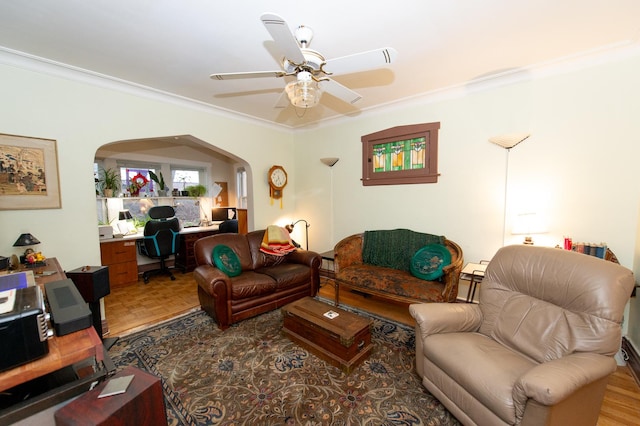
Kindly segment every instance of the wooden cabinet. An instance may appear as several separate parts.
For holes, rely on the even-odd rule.
[[[100,243],[102,265],[109,267],[109,278],[111,286],[119,286],[128,285],[137,282],[138,278],[138,273],[136,249],[136,240],[115,240]]]
[[[196,268],[196,263],[194,253],[194,244],[198,239],[218,233],[218,230],[208,230],[210,231],[190,232],[181,233],[179,239],[179,248],[175,260],[175,267],[181,269],[185,272],[191,271]]]
[[[242,209],[238,208],[237,211],[238,229],[238,233],[243,235],[248,233],[248,224],[247,209]]]
[[[167,425],[166,407],[164,403],[162,385],[160,379],[156,376],[134,367],[130,366],[113,376],[117,378],[133,374],[134,378],[124,394],[103,398],[97,396],[107,387],[107,383],[100,384],[96,387],[60,409],[54,413],[55,424],[59,426],[72,425],[115,425],[132,424],[141,426],[148,425],[156,426]]]

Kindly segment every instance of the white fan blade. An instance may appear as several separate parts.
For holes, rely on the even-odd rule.
[[[335,80],[330,79],[324,80],[319,81],[320,89],[350,104],[354,104],[361,100],[362,96],[356,92],[335,81]]]
[[[286,74],[281,71],[261,71],[259,72],[251,72],[229,73],[225,73],[211,74],[210,78],[218,80],[245,79],[248,78],[276,77],[282,77]]]
[[[305,58],[295,37],[286,23],[283,18],[275,14],[270,13],[266,13],[261,16],[261,20],[273,39],[281,50],[282,50],[286,59],[295,64],[301,64],[305,62]]]
[[[346,74],[382,67],[393,62],[397,56],[397,51],[392,48],[381,48],[378,49],[337,58],[326,61],[323,70],[329,74]]]
[[[285,108],[289,106],[290,105],[290,101],[287,94],[285,90],[283,90],[279,97],[274,106],[274,108]]]

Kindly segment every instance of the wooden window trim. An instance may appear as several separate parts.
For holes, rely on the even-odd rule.
[[[439,174],[437,169],[438,151],[438,131],[440,127],[439,122],[399,126],[372,133],[361,137],[362,147],[362,185],[364,186],[427,183],[437,183]],[[399,141],[406,141],[418,138],[425,138],[425,152],[426,160],[421,168],[406,170],[374,171],[374,146]]]

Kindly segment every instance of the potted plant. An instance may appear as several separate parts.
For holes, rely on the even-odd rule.
[[[159,172],[159,176],[155,173],[153,171],[149,170],[149,175],[152,180],[157,183],[158,187],[158,195],[162,197],[164,197],[168,195],[168,190],[166,187],[163,175],[161,171]]]
[[[207,193],[207,188],[203,185],[202,184],[198,184],[198,185],[189,186],[185,188],[185,189],[191,197],[200,197]]]
[[[113,197],[115,192],[119,191],[121,183],[119,171],[111,168],[107,169],[100,169],[99,186],[103,193],[104,197]]]

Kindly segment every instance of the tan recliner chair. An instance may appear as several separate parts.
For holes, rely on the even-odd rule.
[[[634,279],[631,271],[619,265],[586,255],[559,249],[521,245],[504,247],[498,251],[488,266],[481,288],[479,304],[434,303],[410,305],[410,312],[416,320],[416,367],[425,387],[459,420],[466,425],[596,425],[608,378],[617,368],[613,357],[620,348],[623,311],[634,286]]]

